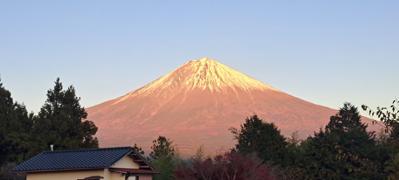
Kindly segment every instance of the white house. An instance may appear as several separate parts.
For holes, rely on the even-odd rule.
[[[26,174],[27,180],[108,180],[152,180],[154,174],[156,173],[141,155],[134,151],[134,149],[130,147],[118,147],[114,148],[85,149],[73,150],[49,151],[43,152],[20,164],[13,170],[16,172]]]

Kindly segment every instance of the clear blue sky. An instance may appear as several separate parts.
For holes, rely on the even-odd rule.
[[[32,111],[37,111],[44,102],[47,89],[51,88],[56,77],[60,77],[65,85],[73,84],[82,100],[82,104],[87,107],[124,94],[135,89],[183,64],[186,60],[207,56],[218,60],[275,87],[291,94],[316,103],[336,108],[346,101],[356,104],[388,105],[399,93],[399,1],[369,0],[357,0],[313,1],[309,0],[245,1],[173,1],[166,0],[152,1],[103,1],[95,0],[42,1],[0,0],[0,72],[3,84],[10,90],[17,101],[22,102]]]

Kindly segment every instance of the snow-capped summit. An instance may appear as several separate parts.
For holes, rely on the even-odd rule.
[[[228,90],[232,90],[237,91],[242,90],[246,91],[253,90],[272,90],[277,91],[276,89],[250,77],[212,59],[206,57],[196,60],[191,60],[186,63],[177,69],[158,79],[137,90],[133,91],[122,97],[116,103],[120,102],[139,95],[156,96],[163,96],[171,90],[175,92],[184,93],[187,91],[198,90],[215,91],[222,92]]]

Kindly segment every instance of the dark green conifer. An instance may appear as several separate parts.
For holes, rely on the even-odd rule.
[[[174,173],[176,166],[175,149],[172,141],[163,136],[160,136],[155,140],[153,142],[152,148],[151,146],[152,151],[149,156],[152,166],[160,173],[156,175],[155,175],[154,179],[157,180],[170,180],[174,179]]]
[[[255,115],[246,119],[245,123],[241,125],[241,129],[239,130],[233,129],[231,130],[235,137],[238,142],[236,145],[235,150],[241,153],[246,154],[250,154],[254,153],[265,162],[277,165],[283,165],[286,163],[284,161],[285,159],[287,143],[285,139],[277,128],[273,123],[269,123],[265,122],[261,119]]]
[[[34,128],[37,139],[39,141],[37,149],[38,151],[47,150],[51,144],[54,145],[55,149],[66,149],[89,148],[98,147],[98,141],[94,136],[97,131],[97,128],[92,121],[87,120],[87,114],[84,108],[79,104],[80,98],[76,96],[74,86],[69,86],[65,91],[59,78],[56,79],[54,89],[47,90],[47,100],[40,110],[36,119],[35,120]]]
[[[374,162],[375,152],[375,147],[374,134],[366,131],[367,126],[361,122],[359,113],[356,107],[348,103],[346,103],[335,116],[331,117],[329,122],[325,129],[325,131],[321,130],[312,137],[308,138],[306,142],[303,144],[305,160],[303,166],[306,170],[308,179],[323,179],[327,177],[330,179],[378,179],[382,178],[378,172],[378,168]]]

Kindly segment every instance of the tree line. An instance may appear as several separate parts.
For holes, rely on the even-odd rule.
[[[174,179],[183,180],[189,179],[206,180],[238,180],[277,179],[288,180],[295,179],[313,180],[324,179],[338,180],[345,179],[349,180],[370,179],[377,180],[381,179],[394,180],[399,179],[399,103],[396,99],[390,107],[379,107],[374,111],[363,104],[362,109],[379,119],[385,126],[385,131],[378,133],[366,131],[367,125],[363,123],[357,107],[346,102],[336,115],[331,116],[328,124],[313,135],[304,140],[300,141],[295,138],[285,138],[273,123],[268,123],[255,115],[246,119],[239,129],[230,129],[236,140],[236,145],[230,152],[212,157],[204,157],[201,147],[195,155],[188,159],[182,159],[176,156],[172,157],[174,153],[167,153],[170,160],[165,162],[159,161],[160,166],[153,166],[161,172],[155,179],[166,180]],[[170,140],[163,138],[163,141],[168,141],[168,146],[172,146]],[[171,147],[164,149],[170,152],[175,152]]]
[[[235,146],[228,152],[211,157],[205,155],[203,149],[199,148],[191,158],[180,158],[172,141],[163,135],[154,140],[150,151],[147,155],[137,143],[133,147],[137,152],[146,157],[158,173],[155,177],[156,180],[187,180],[236,180],[303,179],[307,180],[320,179],[386,179],[390,180],[399,179],[399,101],[395,100],[390,107],[378,107],[375,111],[364,104],[361,108],[372,116],[378,118],[385,126],[384,132],[370,132],[366,130],[367,125],[362,122],[358,108],[348,103],[344,104],[337,114],[331,116],[328,124],[313,135],[304,140],[299,140],[294,137],[288,138],[284,137],[276,126],[254,115],[246,119],[239,129],[229,129],[236,141]],[[95,137],[97,130],[95,124],[87,119],[87,113],[80,103],[73,86],[64,88],[58,77],[52,89],[47,90],[47,98],[38,114],[29,113],[24,105],[16,102],[12,98],[11,94],[0,82],[0,179],[12,180],[25,178],[12,174],[11,169],[17,164],[43,151],[48,150],[50,145],[54,145],[57,150],[65,149],[92,148],[98,147],[98,141]]]
[[[71,86],[64,88],[59,78],[57,78],[53,88],[47,91],[47,98],[40,110],[37,114],[29,113],[24,105],[14,101],[9,91],[0,83],[0,179],[23,179],[23,177],[19,177],[12,173],[12,169],[19,163],[43,151],[48,150],[50,145],[54,145],[55,148],[59,150],[65,149],[88,148],[94,148],[98,147],[98,140],[93,136],[97,133],[97,128],[94,123],[86,119],[87,115],[86,110],[79,104],[80,98],[76,97],[75,88]]]

